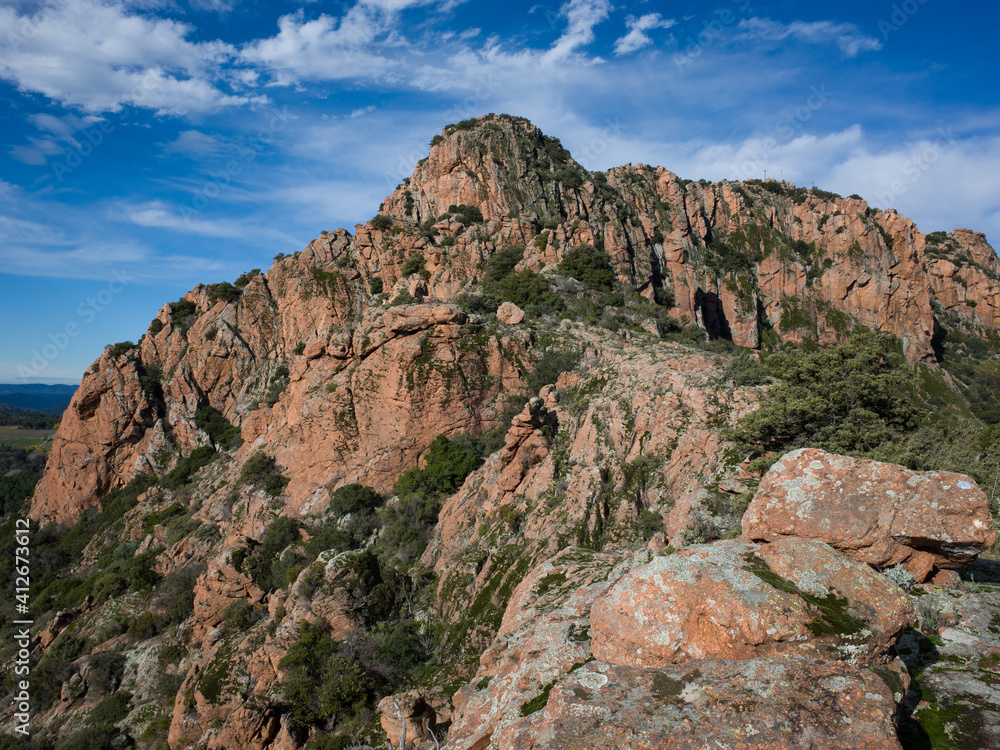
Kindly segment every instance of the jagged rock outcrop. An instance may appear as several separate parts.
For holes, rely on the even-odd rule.
[[[594,337],[582,368],[589,376],[568,372],[529,403],[511,425],[503,449],[490,457],[443,506],[435,533],[422,559],[437,572],[440,616],[453,626],[456,639],[470,638],[484,649],[494,634],[505,603],[498,592],[511,591],[534,564],[547,559],[568,544],[606,548],[632,543],[641,517],[659,529],[675,498],[736,471],[720,460],[723,427],[753,409],[759,390],[740,387],[709,397],[719,360],[663,344],[650,352],[641,343]],[[716,524],[737,524],[720,498]],[[468,601],[491,614],[487,617],[469,618]],[[588,336],[583,330],[573,329],[573,335]]]
[[[436,435],[484,431],[494,424],[496,397],[516,389],[520,377],[518,363],[529,343],[529,333],[492,331],[480,325],[468,326],[466,314],[454,304],[432,304],[370,309],[353,328],[329,327],[329,315],[307,322],[282,320],[289,295],[278,296],[278,314],[265,326],[258,316],[272,312],[262,277],[257,276],[235,304],[205,307],[194,326],[182,332],[167,319],[161,332],[145,338],[140,348],[115,358],[106,350],[73,399],[54,442],[52,454],[32,505],[32,518],[59,523],[71,523],[103,493],[141,473],[166,474],[180,454],[211,441],[195,422],[196,409],[208,403],[241,428],[245,444],[236,460],[263,448],[293,479],[287,491],[292,510],[308,510],[315,491],[357,480],[387,491],[400,471],[414,465]],[[290,336],[314,338],[298,355],[286,349]],[[170,353],[181,342],[185,347],[183,358]],[[150,384],[148,371],[158,372],[160,379]],[[247,316],[257,321],[252,327],[240,322]],[[297,332],[279,334],[284,325]]]
[[[707,183],[683,180],[662,167],[628,165],[590,175],[555,142],[523,119],[487,116],[474,124],[446,129],[414,174],[384,202],[383,212],[401,223],[434,219],[461,203],[477,206],[487,220],[488,234],[529,246],[525,266],[537,268],[559,260],[565,248],[582,243],[600,243],[610,253],[619,277],[651,297],[658,288],[673,296],[676,316],[743,345],[756,347],[773,335],[796,342],[810,337],[826,344],[841,338],[855,322],[900,336],[911,358],[931,358],[935,332],[934,301],[960,316],[994,328],[1000,321],[1000,263],[983,236],[959,229],[953,235],[931,235],[931,244],[912,222],[893,211],[879,211],[857,197],[844,198],[822,191],[809,191],[784,182]],[[475,262],[484,255],[480,244],[467,233],[454,238],[470,259],[466,264],[441,271],[440,282],[452,290],[459,276],[476,277]],[[440,279],[436,271],[430,289]]]
[[[742,521],[743,535],[751,541],[773,541],[786,537],[806,537],[823,541],[859,561],[881,568],[902,564],[920,581],[926,580],[935,568],[943,569],[965,566],[997,540],[986,496],[969,476],[948,472],[914,472],[897,465],[834,455],[815,449],[801,449],[783,456],[762,479],[760,486]]]

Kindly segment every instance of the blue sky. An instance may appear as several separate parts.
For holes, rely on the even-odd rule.
[[[44,3],[4,0],[0,16],[0,381],[75,382],[108,342],[138,339],[160,307],[199,283],[232,280],[246,269],[268,267],[275,253],[299,250],[322,231],[365,221],[427,151],[429,139],[449,123],[488,112],[523,115],[563,142],[586,168],[601,169],[627,162],[663,165],[686,178],[735,179],[770,175],[865,198],[913,217],[924,231],[970,227],[1000,241],[1000,115],[994,35],[1000,13],[992,4],[946,4],[938,1],[809,3],[720,0],[716,3],[588,0],[497,4],[441,0],[355,0],[298,4],[252,0],[63,0]]]

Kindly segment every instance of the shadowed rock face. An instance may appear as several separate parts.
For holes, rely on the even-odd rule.
[[[756,541],[773,541],[787,536],[808,537],[825,542],[857,560],[883,569],[901,563],[920,581],[926,580],[934,568],[956,568],[967,564],[997,540],[986,496],[969,476],[948,472],[914,472],[897,465],[833,455],[816,449],[801,449],[786,455],[767,472],[742,522],[744,537]]]

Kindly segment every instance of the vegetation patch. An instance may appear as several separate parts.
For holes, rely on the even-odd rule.
[[[866,622],[850,615],[848,611],[849,601],[830,591],[824,598],[801,590],[794,583],[772,571],[764,560],[752,552],[743,557],[748,562],[747,570],[766,583],[774,588],[797,596],[819,611],[819,618],[805,626],[816,636],[830,634],[840,636],[847,636],[861,632],[866,626]]]
[[[520,710],[520,715],[524,717],[541,710],[547,705],[550,693],[555,684],[555,680],[544,686],[538,695],[522,704]]]
[[[247,459],[240,471],[240,483],[245,485],[258,486],[271,496],[276,497],[282,493],[290,480],[282,474],[273,458],[260,450]]]

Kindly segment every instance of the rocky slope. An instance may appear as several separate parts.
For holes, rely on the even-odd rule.
[[[110,346],[87,372],[66,413],[29,506],[47,562],[33,653],[49,685],[36,724],[62,747],[104,747],[125,734],[140,748],[320,749],[393,740],[429,747],[446,735],[448,748],[677,747],[923,747],[909,736],[939,725],[955,735],[957,707],[975,706],[983,743],[994,737],[992,632],[997,592],[989,566],[969,567],[996,539],[986,497],[966,475],[918,473],[826,454],[789,454],[764,477],[726,440],[727,430],[767,399],[766,378],[740,380],[733,345],[771,351],[782,342],[834,344],[860,325],[898,335],[908,357],[968,415],[958,381],[934,367],[950,329],[973,341],[995,337],[1000,319],[1000,263],[983,236],[964,230],[924,235],[906,218],[851,199],[776,182],[698,183],[640,164],[589,174],[554,140],[520,118],[489,116],[451,126],[433,140],[429,155],[365,225],[324,233],[304,250],[230,283],[200,286],[163,308],[140,341]],[[609,265],[570,274],[565,261],[583,245],[585,262]],[[943,665],[937,655],[954,653],[966,672]],[[537,290],[513,305],[519,287]]]

